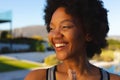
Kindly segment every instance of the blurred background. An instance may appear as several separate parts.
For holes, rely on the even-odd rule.
[[[36,0],[32,1],[28,0],[1,0],[0,3],[0,79],[5,80],[23,80],[26,74],[33,69],[44,68],[50,67],[59,63],[60,62],[56,59],[54,50],[50,44],[49,44],[47,36],[47,33],[44,21],[44,8],[46,4],[45,1],[47,0]],[[101,54],[99,55],[94,55],[94,57],[90,59],[89,59],[91,63],[108,71],[112,73],[114,73],[120,75],[120,26],[119,20],[120,18],[120,9],[119,11],[120,6],[120,2],[119,0],[113,1],[103,0],[104,4],[104,7],[107,8],[108,12],[108,18],[109,22],[110,30],[108,34],[107,40],[109,44],[105,49],[103,49]]]

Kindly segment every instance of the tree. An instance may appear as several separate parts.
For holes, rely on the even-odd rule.
[[[12,35],[7,31],[2,31],[1,34],[1,39],[13,38],[12,37]]]

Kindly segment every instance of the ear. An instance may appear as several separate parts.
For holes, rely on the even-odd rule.
[[[86,43],[87,42],[88,42],[92,41],[92,37],[88,32],[85,36]]]

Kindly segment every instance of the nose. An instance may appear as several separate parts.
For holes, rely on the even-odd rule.
[[[64,36],[63,35],[60,30],[55,30],[53,34],[53,38],[60,39]]]

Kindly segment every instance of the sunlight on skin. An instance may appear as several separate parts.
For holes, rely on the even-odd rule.
[[[76,72],[70,69],[68,71],[68,79],[66,80],[76,80]]]

